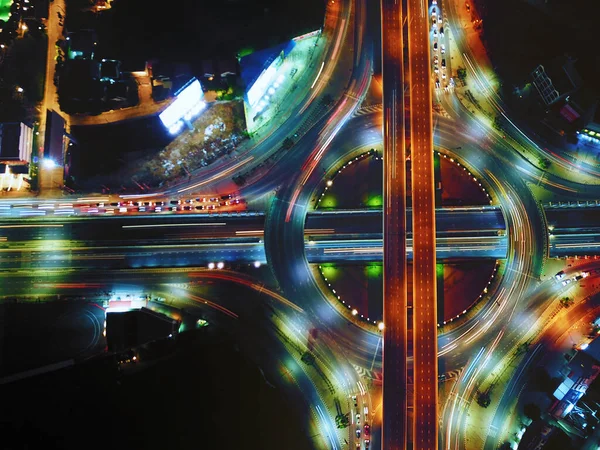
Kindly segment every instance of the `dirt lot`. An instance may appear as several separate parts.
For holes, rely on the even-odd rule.
[[[241,101],[213,103],[193,124],[194,130],[185,129],[174,139],[167,134],[157,117],[111,125],[88,127],[78,127],[72,130],[79,144],[70,151],[68,173],[74,178],[73,187],[78,190],[93,191],[109,188],[111,192],[138,192],[143,189],[156,188],[185,177],[198,168],[208,165],[232,151],[246,139],[243,105]]]

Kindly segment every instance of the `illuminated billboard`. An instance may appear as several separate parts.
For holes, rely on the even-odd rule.
[[[185,121],[189,121],[196,116],[207,106],[203,99],[203,92],[199,81],[194,78],[187,83],[176,95],[175,101],[164,110],[159,116],[161,121],[171,134],[177,133],[183,126]]]

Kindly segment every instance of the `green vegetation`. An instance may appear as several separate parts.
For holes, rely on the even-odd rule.
[[[328,192],[322,197],[320,205],[321,208],[336,208],[337,204],[338,204],[337,199],[334,195]]]
[[[365,271],[368,278],[380,278],[383,274],[383,265],[381,264],[373,264],[366,266]]]
[[[459,79],[460,79],[464,84],[466,79],[467,73],[466,69],[462,67],[459,67],[457,70],[457,74]]]
[[[349,421],[349,413],[345,413],[347,414],[340,414],[336,415],[335,419],[337,428],[342,429],[348,427],[350,422]]]
[[[10,15],[10,8],[13,2],[13,0],[0,0],[0,20],[5,21],[5,22],[9,19]]]
[[[544,170],[547,170],[550,166],[551,165],[551,161],[547,158],[540,158],[539,163],[540,167]]]
[[[337,267],[333,264],[329,263],[327,264],[323,264],[319,267],[324,277],[329,281],[334,281],[339,275],[339,271]]]
[[[250,47],[246,47],[248,48],[243,48],[239,50],[237,54],[238,58],[243,58],[241,57],[247,56],[253,53],[254,53],[254,49]]]
[[[484,408],[486,408],[491,404],[491,400],[489,392],[479,392],[477,395],[477,404]]]
[[[566,296],[560,299],[560,304],[566,308],[567,308],[573,304],[574,302],[575,301],[571,298],[567,296]]]
[[[301,361],[310,366],[313,366],[315,363],[315,356],[308,352],[306,352],[302,355],[301,360]]]
[[[372,195],[367,198],[366,205],[370,208],[381,208],[383,205],[383,199],[382,195]]]
[[[43,94],[46,58],[47,42],[47,36],[43,34],[36,36],[32,33],[28,33],[23,37],[15,40],[9,48],[5,58],[4,66],[4,82],[9,85],[20,86],[23,90],[23,97],[30,102],[34,103],[42,100]]]

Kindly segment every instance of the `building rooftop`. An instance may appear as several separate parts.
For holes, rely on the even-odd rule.
[[[151,310],[142,306],[142,309],[122,312],[108,312],[106,316],[106,338],[109,351],[113,351],[117,352],[122,350],[139,346],[148,342],[169,337],[171,335],[177,333],[179,327],[179,323],[165,315]]]

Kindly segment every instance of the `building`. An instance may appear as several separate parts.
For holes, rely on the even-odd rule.
[[[97,36],[95,30],[80,30],[80,31],[68,33],[67,37],[68,51],[67,50],[68,59],[94,59],[94,53],[97,43]]]
[[[518,446],[518,450],[540,450],[547,446],[549,448],[560,448],[565,450],[569,450],[571,441],[567,434],[563,432],[560,428],[549,425],[540,420],[536,420],[528,426]]]
[[[11,123],[0,123],[0,161],[19,161],[30,162],[33,142],[33,129],[24,123],[15,122]]]
[[[108,350],[112,352],[117,352],[136,347],[155,340],[167,338],[174,335],[178,332],[180,323],[176,320],[147,308],[143,307],[141,309],[119,312],[107,312],[106,317],[106,335]]]
[[[46,125],[46,130],[44,146],[44,158],[52,160],[54,164],[62,166],[64,161],[63,153],[64,151],[64,144],[65,122],[63,118],[57,113],[51,110],[47,110]]]
[[[115,82],[121,78],[121,65],[120,61],[114,60],[102,59],[99,67],[100,75],[100,81]]]
[[[578,90],[582,85],[582,80],[574,66],[576,60],[567,56],[562,56],[552,61],[548,66],[538,65],[531,74],[533,83],[546,106],[552,105]]]
[[[571,412],[577,403],[585,393],[591,384],[600,373],[600,364],[592,355],[585,351],[578,351],[577,353],[569,363],[567,367],[568,373],[566,377],[553,394],[556,399],[555,403],[551,407],[549,412],[556,418],[564,418]]]
[[[578,133],[579,137],[585,140],[592,142],[593,144],[600,145],[600,107],[597,103],[596,106],[591,117],[584,127],[580,129]]]

